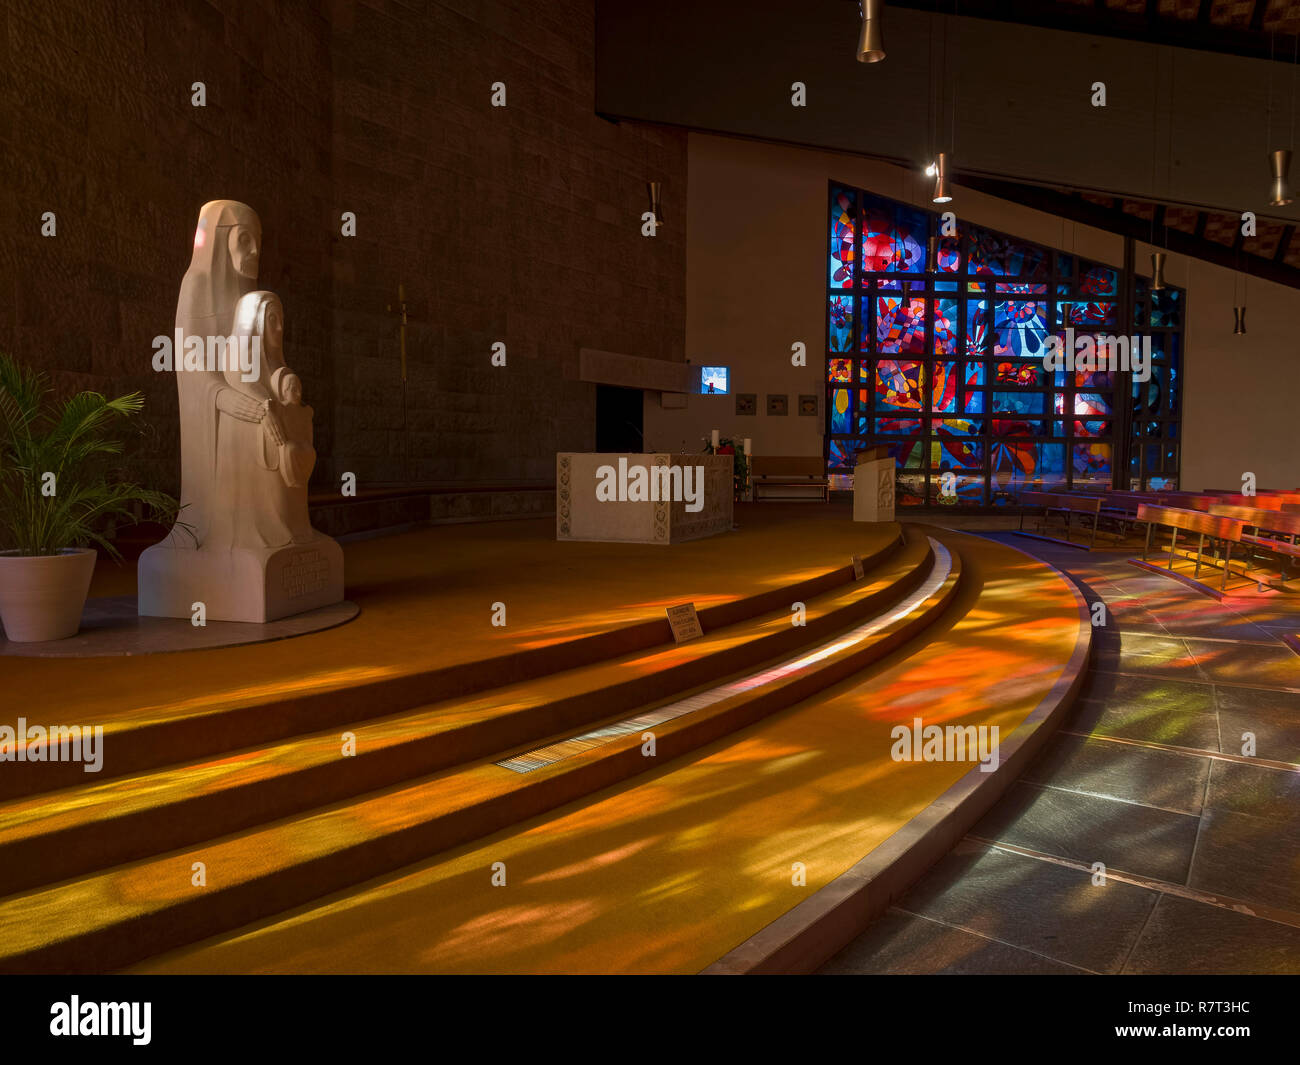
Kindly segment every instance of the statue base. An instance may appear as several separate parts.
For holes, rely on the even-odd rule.
[[[265,623],[343,601],[343,555],[341,547],[331,538],[317,532],[311,541],[264,549],[238,548],[221,551],[159,543],[142,552],[138,566],[138,614],[142,616],[192,618],[198,602],[204,604],[206,620]]]

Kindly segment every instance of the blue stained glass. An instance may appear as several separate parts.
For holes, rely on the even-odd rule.
[[[924,212],[899,204],[892,204],[870,196],[865,202],[862,264],[865,272],[924,273],[926,263],[927,217]]]
[[[850,405],[850,389],[837,388],[831,390],[830,400],[831,414],[831,431],[836,434],[847,433],[851,431]]]
[[[849,469],[855,465],[856,457],[856,452],[867,446],[867,442],[863,440],[832,439],[829,443],[828,467],[832,469]]]
[[[1062,301],[1057,304],[1056,323],[1059,327],[1067,325],[1085,329],[1093,329],[1114,328],[1118,320],[1117,305],[1113,303],[1075,302]]]
[[[1045,277],[1047,273],[1047,254],[1043,248],[997,234],[979,227],[971,226],[966,231],[966,249],[968,261],[968,272],[979,275],[988,275],[1037,279]]]
[[[1179,291],[1174,289],[1168,289],[1152,293],[1151,326],[1156,327],[1175,327],[1181,325],[1181,304]]]
[[[938,253],[938,267],[940,272],[952,273],[958,270],[960,263],[960,256],[959,252],[960,244],[959,237],[954,236],[940,237]]]
[[[994,355],[1027,358],[1041,358],[1046,350],[1047,325],[1044,316],[1044,306],[1041,302],[1029,301],[998,301],[995,305]]]
[[[1108,415],[1112,413],[1112,405],[1109,397],[1096,393],[1087,393],[1081,392],[1076,394],[1074,401],[1074,414],[1079,415]]]
[[[934,338],[934,355],[955,355],[957,351],[957,300],[953,297],[934,300],[933,334]]]
[[[1082,294],[1089,296],[1113,297],[1117,294],[1118,276],[1116,271],[1107,267],[1096,265],[1089,265],[1082,273],[1079,283],[1079,289]]]
[[[831,195],[830,218],[830,263],[829,270],[830,288],[850,288],[852,284],[852,275],[856,254],[856,192],[843,188],[834,188]]]
[[[967,299],[966,354],[968,358],[982,358],[987,354],[988,330],[987,301],[982,299]]]
[[[993,414],[1047,414],[1047,392],[993,392],[991,398],[992,410]]]
[[[876,301],[876,334],[878,349],[881,353],[894,354],[923,354],[924,348],[926,299],[919,297],[878,297]]]
[[[842,296],[834,296],[829,299],[828,322],[828,333],[831,352],[847,352],[851,350],[854,309],[854,301],[852,297]]]

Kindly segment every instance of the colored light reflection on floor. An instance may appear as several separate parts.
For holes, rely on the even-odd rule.
[[[140,972],[695,972],[715,960],[855,863],[968,771],[971,763],[894,762],[890,758],[892,724],[921,715],[926,721],[999,726],[1004,740],[1059,678],[1081,632],[1074,594],[1050,570],[999,544],[955,535],[967,577],[951,610],[907,658],[897,653],[835,688],[653,773],[394,875],[241,932],[227,934],[136,967]],[[505,862],[506,886],[492,887],[492,865]],[[807,886],[793,886],[792,863],[806,865]]]

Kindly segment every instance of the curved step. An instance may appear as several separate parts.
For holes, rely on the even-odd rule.
[[[101,780],[219,756],[326,729],[339,729],[415,708],[514,685],[535,686],[537,679],[674,644],[666,617],[659,616],[554,644],[443,668],[367,677],[353,674],[330,685],[296,693],[289,684],[261,690],[241,700],[153,708],[131,718],[104,725],[104,766],[96,776]],[[807,601],[855,583],[851,563],[790,584],[699,609],[698,616],[706,633],[780,610],[788,611],[791,600]],[[0,778],[0,800],[85,786],[87,776],[78,762],[9,762]],[[868,571],[890,561],[906,544],[901,529],[898,536],[862,558]],[[506,738],[492,748],[526,741]]]
[[[939,546],[934,549],[935,566],[917,590],[873,619],[807,653],[714,688],[715,697],[697,707],[662,719],[655,727],[657,757],[643,757],[640,730],[615,731],[600,745],[568,754],[526,774],[486,761],[208,843],[0,901],[0,923],[16,929],[0,946],[0,971],[85,971],[112,968],[280,912],[552,809],[676,758],[840,681],[909,641],[944,610],[960,580],[960,561]],[[191,887],[193,863],[206,865],[207,886]]]
[[[904,597],[923,580],[933,558],[928,540],[913,533],[868,580],[828,591],[807,603],[806,625],[792,627],[788,600],[780,611],[753,624],[733,624],[679,647],[626,656],[592,667],[493,690],[481,696],[423,706],[375,720],[355,719],[344,726],[353,739],[355,755],[344,759],[342,731],[317,731],[276,743],[43,795],[0,803],[0,896],[199,842],[458,765],[622,713],[759,664],[834,633]]]

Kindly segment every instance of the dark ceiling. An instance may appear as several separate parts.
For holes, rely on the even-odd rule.
[[[858,154],[915,169],[946,147],[955,182],[1300,288],[1300,205],[1269,206],[1268,150],[1295,145],[1300,127],[1300,0],[885,0],[884,21],[888,60],[864,65],[853,59],[859,17],[856,0],[806,0],[792,19],[790,0],[683,0],[597,0],[596,110],[603,115]],[[795,78],[808,85],[806,106],[791,107],[789,92]],[[1258,236],[1240,237],[1243,210],[1258,215]],[[1105,107],[1089,101],[1096,81],[1109,89]]]
[[[1300,34],[1300,0],[888,0],[887,6],[1001,20],[1056,29],[1160,43],[1258,58],[1270,57],[1291,63],[1294,53],[1293,35]]]

